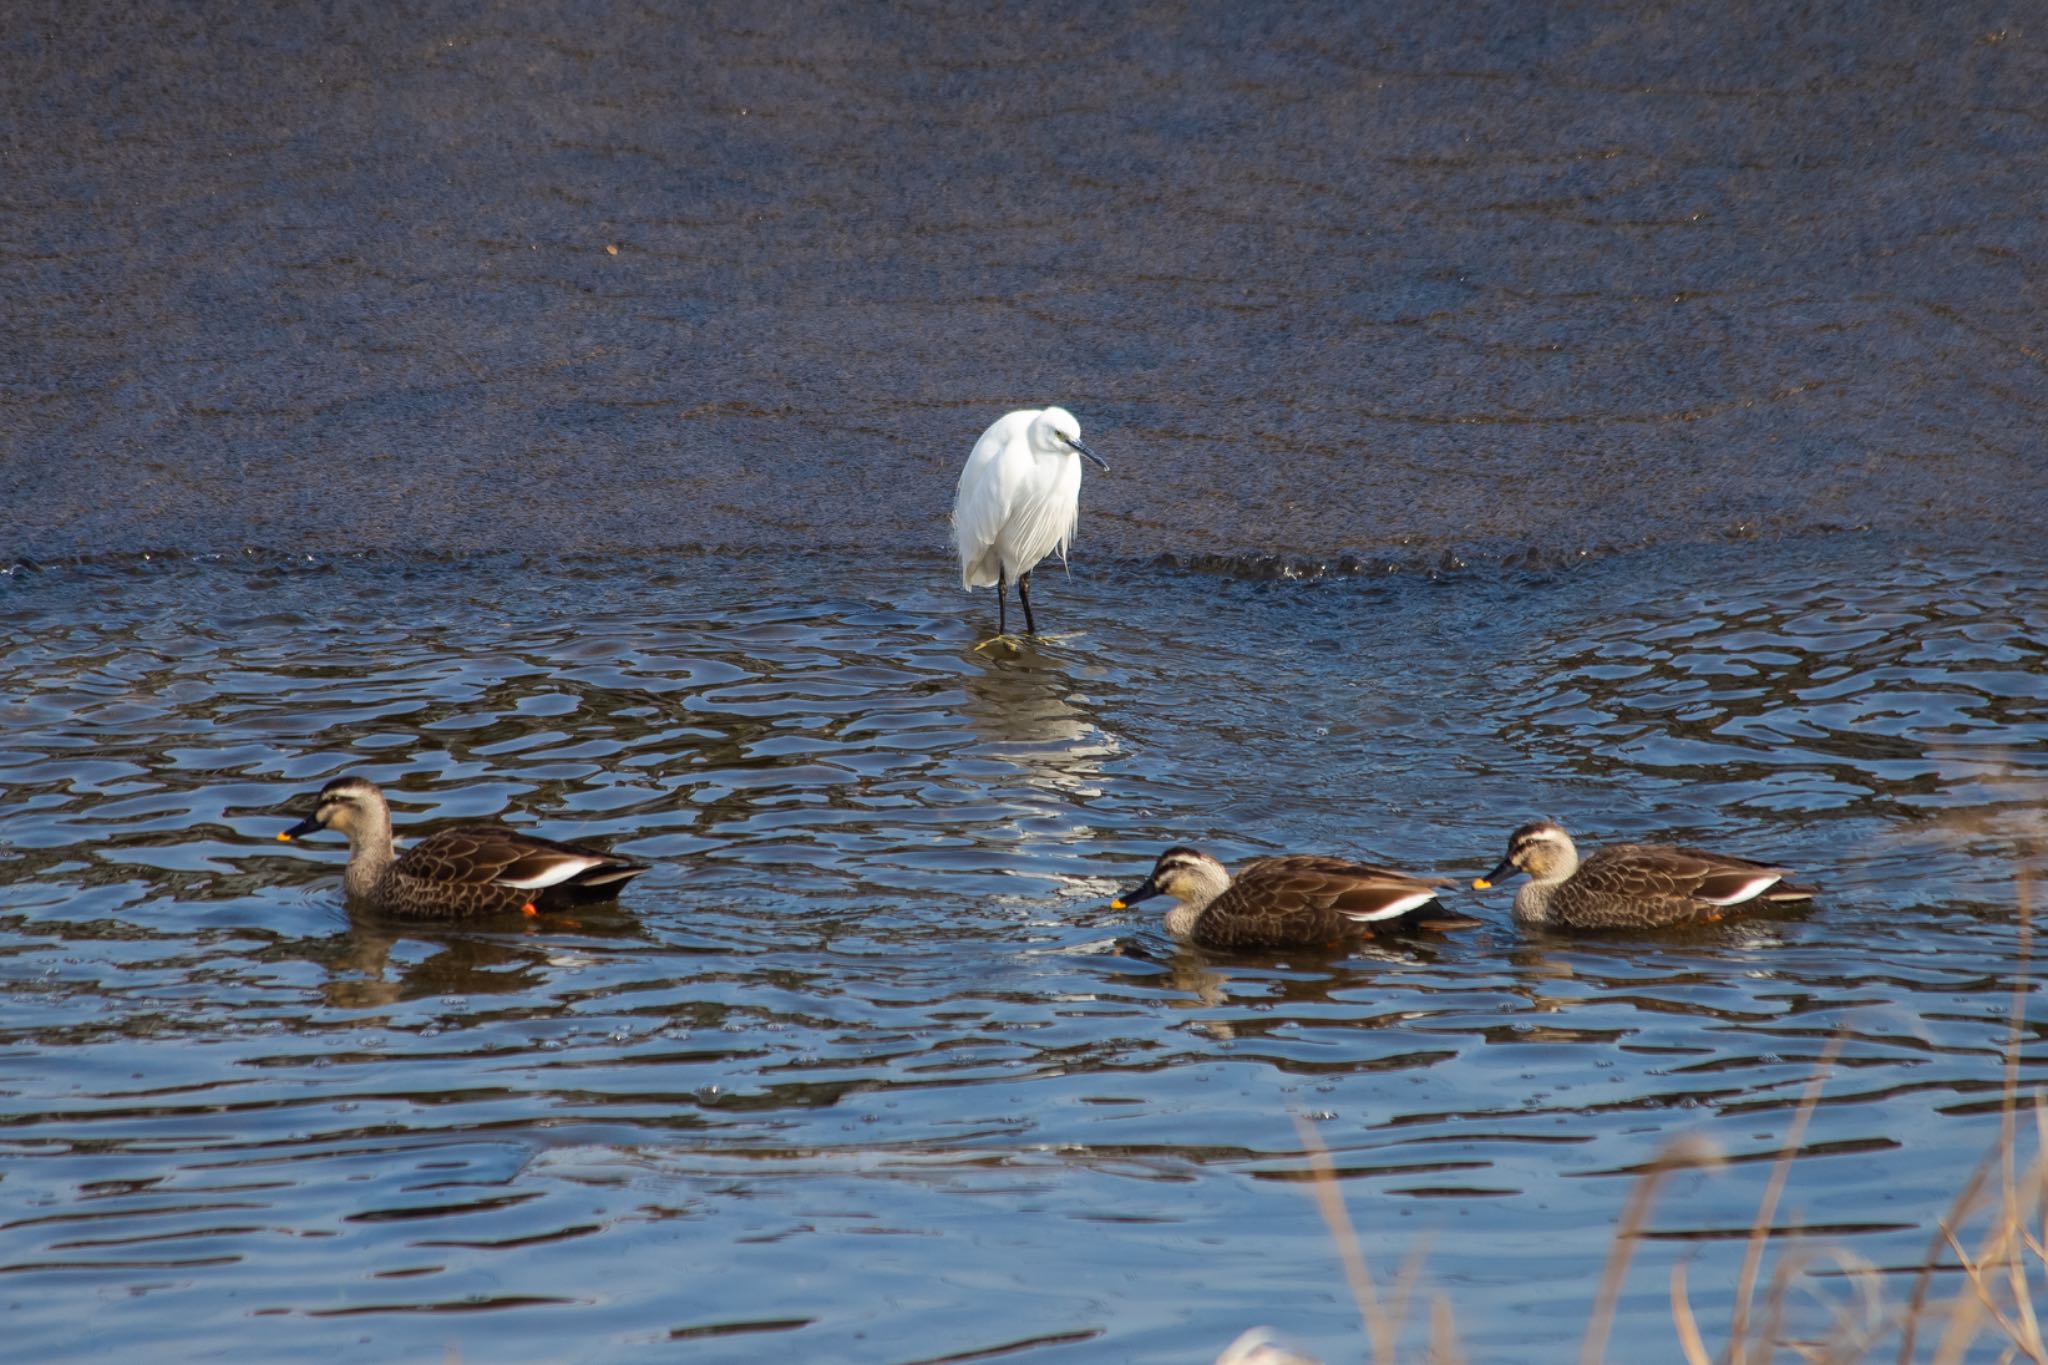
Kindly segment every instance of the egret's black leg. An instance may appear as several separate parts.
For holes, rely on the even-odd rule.
[[[997,586],[999,613],[999,626],[998,633],[999,637],[1007,635],[1006,620],[1006,575],[1003,569],[999,568]]]
[[[1018,581],[1019,592],[1024,611],[1026,626],[1026,633],[1034,636],[1037,634],[1033,617],[1028,590],[1030,571],[1026,570],[1020,577]]]

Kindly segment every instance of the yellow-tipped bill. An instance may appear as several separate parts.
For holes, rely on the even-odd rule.
[[[1490,889],[1504,878],[1512,878],[1521,869],[1513,862],[1512,858],[1504,859],[1487,873],[1475,879],[1472,883],[1473,889],[1480,890]]]
[[[1116,895],[1110,904],[1111,909],[1119,911],[1125,910],[1137,903],[1161,894],[1151,878],[1147,877],[1145,881],[1131,890]]]
[[[276,835],[279,842],[290,842],[300,837],[317,832],[324,828],[315,817],[308,817]]]

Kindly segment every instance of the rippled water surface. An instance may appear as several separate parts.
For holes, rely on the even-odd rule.
[[[1314,1201],[1296,1115],[1314,1125],[1381,1278],[1417,1253],[1476,1359],[1570,1356],[1634,1171],[1680,1134],[1706,1134],[1736,1163],[1673,1181],[1622,1300],[1615,1359],[1671,1358],[1667,1270],[1682,1255],[1709,1332],[1724,1321],[1746,1228],[1793,1105],[1830,1036],[1845,1038],[1777,1219],[1888,1269],[1917,1265],[1934,1222],[1993,1138],[2020,943],[2014,870],[2037,844],[2048,785],[2048,596],[2038,568],[1836,535],[1615,558],[1570,569],[1259,582],[1100,560],[1040,577],[1041,623],[1066,635],[1019,655],[974,648],[993,613],[933,559],[887,568],[828,559],[218,561],[17,571],[0,585],[0,1191],[0,1301],[15,1345],[51,1357],[91,1335],[103,1352],[350,1359],[605,1360],[653,1356],[713,1360],[1204,1360],[1250,1324],[1272,1321],[1335,1360],[1359,1357],[1357,1317]],[[1788,862],[1826,885],[1814,910],[1670,936],[1583,942],[1518,932],[1499,893],[1458,897],[1488,924],[1456,938],[1327,958],[1215,959],[1173,949],[1150,918],[1105,909],[1165,844],[1355,853],[1466,878],[1492,864],[1513,824],[1545,813],[1588,838],[1675,837]],[[344,770],[388,785],[403,826],[496,816],[655,861],[617,910],[529,928],[417,929],[351,922],[339,900],[339,845],[274,843],[285,807]]]

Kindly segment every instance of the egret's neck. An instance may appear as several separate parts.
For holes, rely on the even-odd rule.
[[[1035,451],[1031,479],[1041,488],[1049,492],[1066,488],[1078,488],[1080,477],[1080,459],[1070,452],[1052,451]]]
[[[1165,927],[1171,937],[1182,942],[1192,938],[1195,925],[1203,911],[1229,888],[1231,880],[1227,871],[1217,866],[1192,869],[1183,874],[1182,894],[1176,898],[1178,902],[1165,918]]]
[[[344,875],[344,890],[350,898],[368,898],[388,872],[394,860],[392,832],[388,810],[380,808],[373,812],[366,812],[361,828],[353,827],[348,831],[350,857]]]

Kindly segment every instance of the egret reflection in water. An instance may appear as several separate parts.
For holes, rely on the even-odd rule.
[[[975,753],[985,758],[1011,765],[1028,784],[1082,799],[1100,795],[1099,783],[1103,766],[1123,751],[1115,735],[1103,728],[1092,714],[1084,687],[1074,676],[1088,668],[1082,658],[1028,648],[1016,654],[992,658],[985,654],[971,654],[962,681],[965,692],[960,712],[976,738]]]

